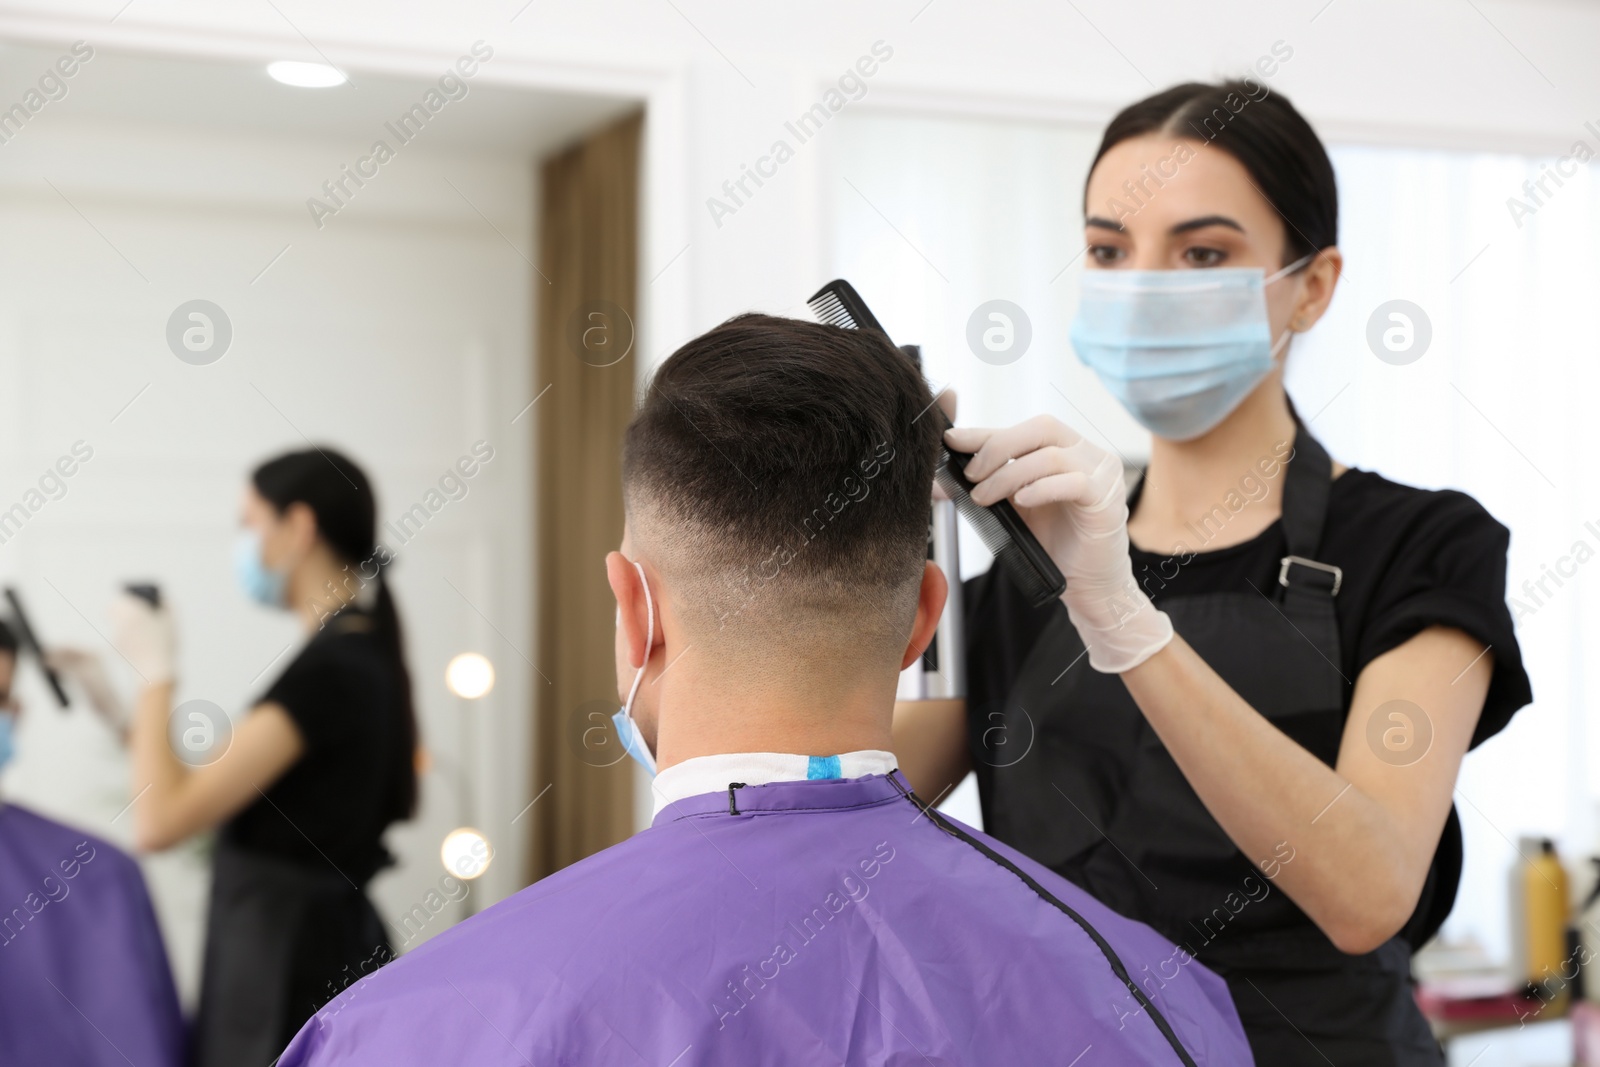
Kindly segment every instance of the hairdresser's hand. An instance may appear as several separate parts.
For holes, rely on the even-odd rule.
[[[156,608],[140,597],[124,592],[113,601],[108,611],[113,625],[112,642],[139,675],[143,684],[152,686],[173,682],[175,677],[176,636],[170,612],[163,608]]]
[[[1092,668],[1114,674],[1131,669],[1168,644],[1173,632],[1169,618],[1157,609],[1134,580],[1129,552],[1126,494],[1122,465],[1117,456],[1097,446],[1055,418],[1042,415],[1006,429],[960,428],[947,432],[946,442],[954,450],[975,453],[964,471],[975,484],[973,499],[984,506],[1009,498],[1068,580],[1063,602],[1088,651]]]
[[[128,722],[127,709],[111,684],[101,657],[94,653],[80,648],[63,647],[47,650],[44,657],[46,664],[64,677],[72,680],[87,698],[91,706],[121,738],[125,739]]]

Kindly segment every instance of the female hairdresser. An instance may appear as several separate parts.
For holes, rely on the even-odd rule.
[[[1080,357],[1153,435],[1148,470],[1126,494],[1121,461],[1048,415],[1003,430],[955,429],[950,447],[975,454],[966,469],[980,504],[1010,498],[1069,580],[1062,599],[1035,610],[996,568],[966,586],[969,699],[900,705],[896,748],[916,789],[931,799],[975,768],[987,830],[1176,942],[1168,977],[1193,956],[1226,978],[1260,1064],[1415,1065],[1445,1062],[1411,996],[1409,958],[1450,911],[1460,874],[1461,840],[1451,798],[1463,753],[1500,729],[1531,696],[1503,595],[1508,532],[1467,495],[1411,488],[1332,461],[1285,396],[1282,368],[1294,335],[1312,328],[1329,304],[1341,271],[1334,175],[1323,145],[1288,101],[1256,84],[1182,85],[1128,107],[1109,124],[1087,182],[1084,286],[1071,338]]]
[[[267,606],[297,612],[310,639],[235,728],[225,756],[195,768],[178,759],[168,741],[175,683],[174,633],[169,615],[130,595],[117,603],[117,645],[143,678],[131,725],[133,811],[140,848],[161,850],[218,827],[196,1045],[200,1067],[270,1063],[313,1012],[353,979],[392,958],[382,924],[362,889],[375,872],[392,861],[380,840],[387,826],[412,815],[418,795],[413,756],[417,734],[396,606],[380,571],[389,556],[375,541],[375,506],[368,478],[352,461],[324,448],[284,455],[258,467],[244,496],[236,570],[247,595]]]

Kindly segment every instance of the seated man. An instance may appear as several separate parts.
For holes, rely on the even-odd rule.
[[[0,1065],[69,1064],[79,1067],[180,1067],[184,1058],[184,1026],[161,935],[138,865],[129,856],[104,841],[0,799]],[[0,767],[8,761],[17,706],[10,696],[18,644],[10,629],[0,622]]]
[[[626,534],[606,562],[618,609],[617,662],[622,726],[643,762],[657,764],[654,824],[631,839],[550,876],[359,982],[325,1007],[290,1044],[281,1066],[365,1064],[584,1065],[796,1064],[1249,1064],[1252,1059],[1225,985],[1171,944],[1013,850],[920,804],[898,772],[889,749],[897,676],[929,643],[946,594],[946,579],[925,555],[938,438],[920,372],[879,334],[746,314],[688,343],[662,364],[626,437],[623,466]]]

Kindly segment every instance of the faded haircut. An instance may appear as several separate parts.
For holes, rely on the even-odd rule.
[[[939,442],[932,397],[916,365],[880,334],[755,313],[736,317],[680,347],[657,371],[625,436],[622,469],[629,525],[640,555],[661,571],[675,591],[674,608],[700,639],[740,642],[808,631],[854,651],[879,650],[908,637],[927,551],[930,493]]]

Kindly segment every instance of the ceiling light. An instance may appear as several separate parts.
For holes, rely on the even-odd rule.
[[[340,70],[328,64],[298,61],[277,61],[267,65],[267,73],[275,80],[283,84],[297,87],[316,88],[334,87],[345,83],[348,79]]]

